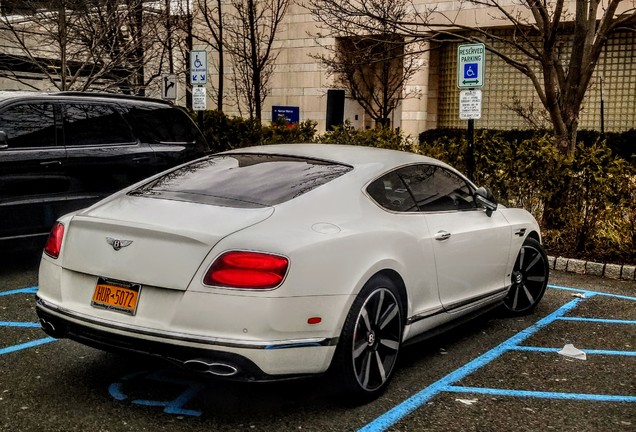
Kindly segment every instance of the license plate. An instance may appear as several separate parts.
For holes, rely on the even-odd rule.
[[[141,287],[139,284],[133,284],[99,277],[92,299],[91,304],[93,307],[105,309],[123,313],[131,315],[135,315],[137,308]]]

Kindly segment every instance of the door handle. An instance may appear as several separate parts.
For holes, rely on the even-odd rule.
[[[61,165],[62,164],[61,161],[56,160],[54,161],[49,161],[41,162],[40,165],[43,166],[57,165]]]
[[[446,240],[451,237],[451,233],[441,230],[443,231],[438,231],[434,236],[435,240],[441,241]]]

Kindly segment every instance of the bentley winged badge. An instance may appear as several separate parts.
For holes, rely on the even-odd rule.
[[[107,243],[111,245],[115,251],[119,251],[121,248],[129,246],[132,242],[131,240],[122,240],[109,237],[106,237],[106,239]]]

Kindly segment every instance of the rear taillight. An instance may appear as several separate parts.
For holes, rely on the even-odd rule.
[[[57,259],[60,253],[64,232],[64,225],[58,222],[53,227],[51,231],[44,249],[44,252],[49,256],[55,259]]]
[[[268,289],[277,287],[284,279],[289,263],[287,258],[276,255],[244,251],[232,251],[225,253],[216,259],[205,276],[204,281],[206,285],[245,289]]]

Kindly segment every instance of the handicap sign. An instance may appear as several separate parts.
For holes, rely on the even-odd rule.
[[[207,85],[207,52],[204,50],[194,50],[190,52],[190,84],[195,85]]]
[[[464,65],[464,74],[463,78],[466,79],[474,79],[478,77],[479,76],[478,69],[479,64],[477,63],[467,63],[465,64]]]

